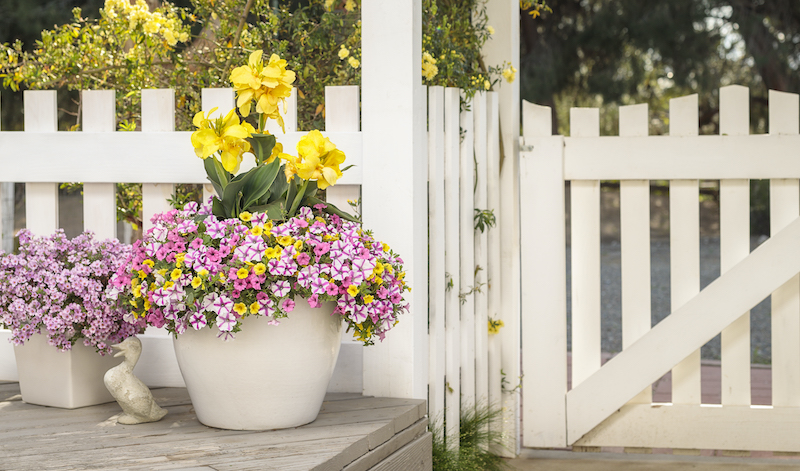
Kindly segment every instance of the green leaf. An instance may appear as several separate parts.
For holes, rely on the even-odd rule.
[[[280,159],[276,159],[269,164],[261,165],[249,171],[249,176],[242,191],[243,196],[242,209],[245,210],[249,207],[254,204],[265,194],[269,191],[280,169]]]
[[[285,217],[284,213],[285,211],[282,201],[276,201],[271,203],[252,207],[251,208],[253,211],[266,213],[269,219],[276,220],[283,220]]]
[[[246,178],[249,173],[247,174],[242,174],[238,175],[224,188],[222,198],[222,203],[227,214],[226,218],[229,217],[237,217],[239,213],[235,211],[241,207],[239,205],[241,198],[240,194],[246,183]]]
[[[252,137],[246,140],[252,145],[252,151],[256,157],[256,161],[259,165],[264,162],[269,158],[276,143],[276,139],[275,136],[267,134],[253,134]]]
[[[224,219],[228,218],[228,213],[225,208],[222,202],[218,197],[214,197],[212,201],[212,211],[213,215],[220,219]]]
[[[341,210],[331,203],[325,202],[313,196],[309,196],[304,199],[303,204],[305,206],[313,207],[314,205],[321,204],[325,204],[326,208],[322,210],[330,214],[334,214],[346,220],[360,223],[361,221],[349,214]]]

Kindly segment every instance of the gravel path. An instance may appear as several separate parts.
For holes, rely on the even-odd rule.
[[[602,242],[601,249],[601,307],[602,351],[615,353],[621,350],[621,329],[620,246],[618,241]],[[652,324],[655,325],[670,313],[670,248],[667,240],[653,240],[651,244],[651,289]],[[768,297],[751,311],[751,347],[753,363],[769,363],[771,351],[770,346],[770,301]],[[701,287],[704,287],[719,276],[719,238],[700,238],[700,267]],[[718,335],[702,348],[702,359],[720,359],[720,340]],[[571,301],[569,297],[570,251],[568,246],[567,252],[568,302],[568,344],[571,349]],[[760,241],[754,238],[750,246],[755,247]]]

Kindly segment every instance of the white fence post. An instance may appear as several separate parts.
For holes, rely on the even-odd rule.
[[[572,310],[572,387],[574,388],[601,367],[600,283],[600,180],[574,180],[570,182],[571,196],[571,288]],[[571,108],[570,113],[570,137],[599,137],[599,108]]]
[[[445,363],[447,347],[445,333],[445,309],[446,287],[445,252],[445,171],[444,87],[437,86],[428,88],[428,153],[429,165],[428,169],[429,259],[429,353],[430,357],[428,406],[429,416],[432,421],[442,420],[445,409],[446,385],[446,370]]]
[[[421,0],[402,2],[387,8],[385,2],[378,0],[363,0],[362,8],[362,117],[364,164],[364,175],[372,175],[362,183],[364,224],[373,230],[376,238],[385,241],[402,256],[406,264],[407,280],[412,291],[406,295],[411,310],[400,318],[400,322],[383,342],[367,351],[364,356],[364,393],[369,395],[426,398],[428,374],[427,251],[427,164],[425,122],[425,91],[421,81]]]
[[[143,132],[174,132],[175,121],[174,116],[175,110],[174,89],[147,89],[141,91],[141,111],[142,119],[141,128]],[[153,226],[149,220],[157,213],[167,211],[172,208],[167,201],[174,193],[175,184],[161,183],[143,183],[142,190],[142,228],[144,232]]]
[[[10,253],[13,249],[14,241],[15,209],[15,182],[0,182],[0,250]],[[0,132],[2,129],[2,123],[0,123]]]
[[[750,251],[750,194],[749,179],[726,179],[720,181],[720,273],[723,274],[749,255]],[[723,406],[749,406],[751,402],[751,386],[750,315],[749,311],[721,332],[721,402]],[[749,135],[749,88],[741,86],[734,85],[720,88],[720,135]]]
[[[525,367],[525,385],[522,389],[524,413],[524,447],[563,447],[567,446],[565,394],[567,390],[566,252],[564,182],[564,136],[552,136],[550,107],[539,106],[524,102],[524,137],[527,150],[520,155],[520,207],[525,217],[521,221],[521,236],[525,242],[522,248],[522,265],[527,268],[522,271],[522,299],[523,363]]]
[[[445,265],[448,287],[445,294],[446,332],[446,373],[447,387],[445,420],[447,436],[458,437],[460,428],[459,421],[461,395],[461,348],[460,305],[458,291],[460,284],[460,258],[459,213],[460,209],[459,188],[460,165],[459,152],[460,131],[459,120],[459,90],[455,88],[445,88],[444,111],[444,192]]]
[[[492,211],[497,219],[500,208],[499,121],[499,97],[497,92],[490,92],[488,96],[487,109],[487,161],[486,170],[487,192],[487,209]],[[492,319],[498,320],[502,318],[502,295],[500,282],[502,270],[500,251],[501,240],[499,227],[495,226],[487,235],[487,243],[488,249],[486,270],[488,314]],[[502,405],[502,346],[500,336],[496,334],[489,337],[488,341],[489,395],[489,404],[494,407]],[[497,431],[502,431],[502,424],[496,424]]]
[[[520,351],[520,221],[519,149],[520,96],[518,79],[509,84],[501,80],[498,84],[500,106],[501,148],[503,152],[500,160],[501,196],[500,207],[497,219],[501,240],[503,267],[502,277],[499,281],[502,291],[502,314],[505,327],[498,333],[503,349],[502,369],[513,388],[521,380]],[[519,9],[517,2],[493,0],[486,4],[488,23],[495,29],[495,34],[489,37],[482,51],[487,64],[511,63],[514,67],[520,68]],[[516,392],[504,395],[503,435],[507,438],[508,456],[516,455],[519,448],[519,401]]]
[[[460,119],[462,135],[460,150],[460,187],[459,196],[460,200],[459,223],[460,247],[460,284],[453,288],[459,290],[461,309],[461,404],[468,407],[474,407],[476,403],[475,388],[475,294],[467,294],[475,287],[474,274],[475,267],[474,258],[474,225],[473,221],[474,205],[474,155],[473,110],[461,110]],[[462,91],[461,99],[465,101],[466,97]]]
[[[670,180],[670,260],[671,312],[675,312],[700,291],[699,264],[699,180]],[[676,404],[701,404],[700,352],[699,348],[672,369],[672,401]],[[676,138],[684,136],[695,136],[699,135],[698,112],[698,95],[670,99],[670,136]]]
[[[92,230],[99,239],[116,238],[117,227],[116,216],[116,184],[112,182],[104,183],[84,183],[83,195],[84,221],[84,230]],[[114,132],[116,127],[116,106],[114,90],[82,90],[81,94],[82,100],[82,132]]]
[[[771,295],[772,313],[771,317],[772,335],[772,405],[776,407],[787,406],[800,406],[800,321],[800,275],[795,275]],[[770,223],[772,236],[778,233],[800,215],[800,179],[771,179],[770,184]],[[769,90],[769,135],[797,135],[800,128],[798,95]]]
[[[620,184],[620,220],[621,276],[622,348],[627,348],[651,329],[650,236],[650,189],[648,180],[622,180]],[[648,136],[648,104],[621,106],[619,110],[619,137]],[[652,387],[647,387],[642,393],[631,401],[637,403],[652,403]]]
[[[58,183],[45,182],[25,183],[26,217],[26,227],[36,234],[42,236],[50,235],[59,227],[58,218]],[[43,90],[35,91],[27,90],[23,92],[24,106],[24,126],[25,132],[45,133],[56,132],[58,127],[57,116],[57,93],[53,90]]]
[[[474,229],[474,222],[471,221],[474,234],[474,283],[476,290],[473,295],[474,301],[475,323],[474,337],[475,353],[474,359],[475,369],[475,396],[477,403],[487,403],[489,394],[488,377],[488,298],[487,293],[488,285],[487,274],[488,256],[487,247],[488,227],[481,231]],[[474,201],[473,208],[482,211],[488,210],[487,180],[489,176],[487,172],[487,143],[488,134],[487,111],[487,93],[482,91],[476,93],[472,101],[474,120],[474,167],[475,180]]]

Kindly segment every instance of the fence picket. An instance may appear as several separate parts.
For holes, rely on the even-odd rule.
[[[428,407],[430,420],[442,420],[445,409],[446,383],[446,373],[445,304],[446,291],[445,262],[445,222],[444,147],[445,143],[444,124],[444,87],[428,87],[428,139],[429,184],[428,203],[429,225],[429,351],[430,357]]]
[[[169,132],[174,131],[175,121],[175,102],[173,89],[148,89],[142,91],[142,98],[141,102],[142,110],[142,121],[141,128],[143,132]],[[174,193],[174,183],[150,183],[144,182],[142,188],[142,212],[143,230],[145,231],[152,227],[150,220],[156,213],[167,211],[172,208],[167,201]]]
[[[38,235],[48,235],[52,233],[59,227],[58,216],[59,203],[58,198],[58,183],[35,183],[29,182],[25,183],[26,227]],[[58,127],[57,114],[57,93],[53,90],[27,90],[23,92],[24,108],[24,132],[45,133],[56,132]]]
[[[100,239],[111,238],[116,238],[117,227],[116,214],[116,184],[111,182],[105,183],[87,183],[83,187],[84,230],[92,230]],[[83,90],[81,94],[82,100],[82,132],[114,132],[116,128],[116,103],[115,90]]]
[[[720,180],[720,274],[724,273],[750,254],[750,195],[749,180],[745,179]],[[751,402],[750,349],[750,312],[748,311],[721,332],[721,404],[726,405],[749,406]],[[720,88],[720,135],[749,135],[749,88],[735,85]]]
[[[562,447],[567,446],[565,396],[567,389],[567,360],[565,205],[563,153],[564,136],[551,136],[551,108],[523,102],[523,109],[526,150],[520,153],[520,213],[526,215],[520,219],[521,265],[525,267],[521,274],[521,326],[524,333],[522,360],[525,368],[525,383],[535,386],[522,388],[523,420],[523,447]],[[538,123],[541,127],[529,125],[531,121]],[[510,383],[518,378],[509,377]]]
[[[478,403],[485,403],[488,399],[488,299],[486,291],[487,287],[487,270],[488,257],[487,248],[487,228],[482,231],[474,230],[474,282],[476,289],[474,294],[475,308],[475,398]],[[473,165],[475,182],[473,199],[473,207],[482,211],[487,209],[488,200],[487,189],[487,96],[485,92],[477,92],[473,98],[474,136],[474,153],[475,165]],[[474,227],[474,219],[472,225]]]
[[[772,335],[772,406],[800,406],[800,397],[797,393],[800,389],[800,355],[800,275],[795,275],[771,295],[772,313],[771,317]],[[770,228],[772,237],[782,230],[800,214],[800,181],[796,179],[771,179],[770,184]],[[798,95],[769,90],[769,134],[774,135],[797,135],[800,127]]]
[[[620,184],[620,217],[622,344],[623,349],[627,348],[651,329],[650,240],[650,189],[648,180],[622,180]],[[648,136],[648,104],[621,106],[619,110],[619,137]],[[630,402],[634,403],[651,403],[653,389],[649,386]]]
[[[472,406],[476,405],[475,360],[475,293],[467,294],[473,290],[475,285],[474,240],[474,148],[473,109],[460,111],[460,124],[462,135],[460,150],[460,220],[459,224],[460,242],[460,282],[458,286],[461,306],[461,397],[463,405]],[[461,98],[466,99],[462,91]]]
[[[670,185],[670,260],[671,312],[674,312],[698,293],[700,288],[699,269],[699,182],[695,180],[671,180]],[[672,399],[674,404],[700,404],[701,383],[700,372],[700,350],[698,349],[672,369]],[[699,134],[698,119],[698,96],[696,94],[670,100],[670,137],[688,136],[695,136]]]
[[[600,285],[600,182],[596,180],[576,180],[571,182],[571,230],[572,356],[572,388],[576,386],[601,367]],[[570,133],[572,137],[599,137],[599,108],[571,108],[570,113]]]
[[[497,218],[500,204],[499,125],[499,97],[497,92],[489,92],[487,96],[487,163],[486,167],[487,193],[487,209],[491,210]],[[501,311],[501,302],[500,279],[501,275],[500,238],[499,227],[495,226],[487,235],[487,244],[488,248],[486,269],[488,316],[498,320],[502,318]],[[495,406],[500,406],[502,399],[502,347],[499,335],[491,335],[488,340],[488,352],[489,404]],[[497,424],[499,432],[501,424]]]
[[[459,89],[447,87],[445,91],[444,113],[445,142],[444,150],[445,226],[445,272],[448,277],[445,302],[446,342],[447,346],[446,359],[446,383],[447,393],[446,397],[445,428],[448,437],[456,437],[460,434],[459,420],[461,393],[460,381],[461,349],[460,303],[458,293],[461,284],[459,223],[460,207],[459,187],[460,165],[459,144],[460,138],[459,115]]]
[[[325,87],[325,132],[358,132],[360,123],[359,90],[358,86]],[[359,201],[362,186],[354,184],[337,184],[326,189],[326,197],[328,202],[347,212],[351,212],[348,200]],[[346,161],[345,165],[350,165]]]

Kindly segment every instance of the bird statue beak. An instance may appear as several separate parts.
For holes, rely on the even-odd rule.
[[[119,350],[118,352],[113,355],[113,357],[117,357],[124,356],[125,352],[126,351],[122,348],[121,344],[115,344],[110,347],[115,350]]]

